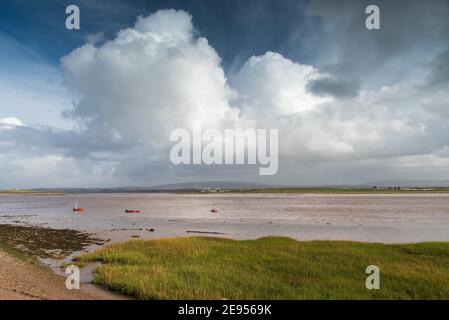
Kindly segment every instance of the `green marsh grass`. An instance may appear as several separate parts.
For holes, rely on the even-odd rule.
[[[95,283],[115,291],[142,299],[449,299],[449,243],[426,243],[402,245],[393,245],[339,241],[320,241],[300,242],[289,238],[273,237],[242,241],[205,237],[190,237],[146,241],[138,240],[107,246],[95,252],[82,255],[76,259],[80,264],[95,261],[103,262],[95,271]],[[368,290],[365,286],[366,277],[365,270],[368,265],[380,266],[381,278],[381,290]]]

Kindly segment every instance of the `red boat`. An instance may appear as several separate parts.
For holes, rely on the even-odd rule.
[[[79,208],[76,200],[75,208],[73,208],[73,212],[84,213],[86,211],[85,208]]]
[[[138,210],[135,210],[125,209],[125,212],[128,213],[139,213],[142,211]]]

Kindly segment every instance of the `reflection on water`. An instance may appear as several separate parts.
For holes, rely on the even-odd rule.
[[[233,238],[253,238],[272,235],[288,236],[302,240],[319,239],[335,239],[388,242],[449,241],[449,194],[341,195],[295,194],[72,194],[49,196],[15,195],[0,195],[0,223],[41,225],[56,228],[70,228],[82,231],[93,232],[102,237],[116,242],[131,238],[153,238],[195,235],[186,231],[210,232]],[[80,207],[88,209],[86,213],[81,215],[72,212],[76,200]],[[125,209],[140,209],[141,213],[125,213]],[[213,207],[219,208],[218,214],[210,212]]]

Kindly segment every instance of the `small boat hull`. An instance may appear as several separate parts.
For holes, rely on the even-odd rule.
[[[142,211],[138,210],[134,210],[126,209],[125,212],[128,213],[139,213]]]

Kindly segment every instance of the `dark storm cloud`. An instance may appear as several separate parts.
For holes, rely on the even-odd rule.
[[[430,64],[431,70],[428,80],[430,85],[441,85],[448,84],[449,80],[449,49],[439,54]]]
[[[314,80],[308,83],[306,87],[309,92],[319,96],[333,96],[339,98],[344,98],[357,96],[360,89],[360,84],[356,80],[348,81],[343,79],[339,79],[332,77],[325,77],[325,78]]]
[[[324,71],[336,74],[341,78],[350,77],[358,78],[363,83],[375,85],[382,81],[383,84],[396,82],[411,70],[410,66],[424,63],[432,60],[436,52],[448,46],[449,40],[449,2],[442,0],[428,1],[414,0],[408,1],[390,0],[366,1],[354,1],[348,0],[336,1],[314,0],[306,10],[309,15],[320,19],[324,32],[324,36],[316,39],[315,42],[309,44],[310,50],[315,50],[317,45],[321,50],[315,61]],[[380,8],[381,30],[366,30],[365,25],[365,8],[374,3]]]

